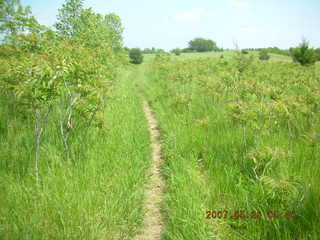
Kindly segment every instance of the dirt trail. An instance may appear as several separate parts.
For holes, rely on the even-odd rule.
[[[142,233],[136,236],[133,240],[160,240],[160,237],[163,230],[163,219],[161,215],[160,209],[163,198],[163,189],[164,183],[162,178],[160,175],[160,166],[162,162],[161,151],[161,146],[159,140],[160,132],[159,134],[158,125],[154,115],[151,110],[149,105],[145,100],[143,104],[145,114],[148,122],[151,141],[152,153],[152,160],[151,167],[149,171],[150,177],[149,181],[146,185],[145,199],[144,206],[146,210],[146,214],[144,218],[142,229]]]

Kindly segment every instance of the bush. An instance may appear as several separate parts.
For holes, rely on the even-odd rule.
[[[181,55],[181,50],[178,48],[174,49],[171,51],[171,52],[177,56]]]
[[[316,61],[315,55],[315,51],[311,48],[309,48],[309,43],[305,40],[303,40],[301,44],[298,47],[290,49],[291,55],[292,57],[294,62],[299,62],[302,66],[314,64]]]
[[[143,61],[143,56],[142,51],[138,48],[134,48],[129,51],[130,62],[134,64],[141,64]]]
[[[261,50],[259,53],[259,59],[261,60],[265,60],[266,61],[270,59],[270,57],[267,51],[265,50]]]
[[[316,61],[320,61],[320,48],[317,48],[315,51],[315,55]]]
[[[248,50],[243,50],[245,49],[241,50],[241,53],[244,54],[249,54]]]

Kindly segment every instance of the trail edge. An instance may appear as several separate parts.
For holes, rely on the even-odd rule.
[[[157,121],[147,101],[143,101],[143,107],[146,118],[148,122],[151,143],[152,153],[152,161],[151,166],[149,170],[150,178],[146,185],[144,206],[146,210],[146,213],[143,222],[142,233],[134,237],[133,240],[160,240],[164,225],[163,222],[163,218],[161,214],[161,206],[163,198],[163,190],[164,182],[160,174],[160,167],[163,160],[161,154],[160,134]]]

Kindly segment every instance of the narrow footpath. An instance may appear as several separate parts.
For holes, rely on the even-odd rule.
[[[146,212],[143,223],[142,228],[142,233],[133,238],[133,240],[160,240],[164,225],[163,220],[160,209],[163,199],[163,190],[164,182],[160,174],[160,167],[162,163],[161,150],[161,146],[159,138],[160,134],[158,129],[158,125],[154,115],[148,103],[144,100],[143,104],[145,115],[147,119],[149,128],[151,142],[152,152],[152,161],[151,166],[149,172],[150,178],[146,185],[145,190],[145,200],[144,205]]]

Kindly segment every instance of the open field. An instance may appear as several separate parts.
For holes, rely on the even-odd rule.
[[[230,51],[217,52],[213,52],[193,53],[183,53],[179,56],[177,56],[173,54],[171,54],[173,59],[179,60],[196,59],[216,58],[220,58],[223,55],[224,58],[229,59],[234,56],[235,56],[237,51],[233,50],[228,50]],[[291,58],[287,56],[275,54],[270,54],[270,60],[268,61],[291,61]],[[154,59],[156,55],[157,54],[144,54],[144,63],[151,63]],[[258,52],[256,51],[250,51],[249,53],[258,58]]]
[[[320,190],[317,183],[320,179],[319,169],[314,167],[319,159],[319,114],[318,110],[319,88],[319,67],[305,68],[293,63],[254,63],[240,73],[234,60],[188,60],[183,62],[158,58],[152,65],[141,67],[149,77],[143,82],[145,92],[159,119],[166,162],[163,168],[168,186],[165,209],[167,219],[167,231],[163,239],[317,239],[319,222],[320,210],[318,205]],[[207,214],[212,219],[205,219]]]
[[[139,66],[124,65],[116,77],[117,83],[107,96],[107,104],[102,112],[103,125],[90,127],[70,136],[68,153],[65,157],[58,125],[60,114],[59,107],[53,109],[44,132],[39,153],[39,183],[34,165],[35,142],[32,116],[26,115],[23,109],[16,105],[9,92],[1,97],[1,130],[0,140],[1,178],[0,239],[123,239],[160,239],[159,233],[162,228],[161,239],[265,239],[298,240],[317,239],[320,213],[318,204],[320,192],[318,185],[320,178],[319,168],[315,168],[319,157],[319,81],[320,71],[319,64],[308,67],[303,67],[274,55],[274,61],[260,62],[231,51],[229,56],[222,59],[212,54],[187,54],[179,57],[162,55]],[[152,158],[149,132],[142,104],[145,99],[149,102],[158,120],[160,135],[163,162],[149,174]],[[160,169],[165,182],[162,190],[156,194],[152,189],[158,187],[159,176],[151,177]],[[74,113],[73,123],[81,122],[81,116]],[[157,201],[155,205],[144,205],[149,201]],[[157,230],[147,227],[154,226]]]
[[[320,6],[316,1],[280,4],[276,1],[268,1],[268,6],[252,1],[207,1],[202,8],[184,3],[140,1],[90,1],[91,7],[83,0],[66,0],[58,10],[58,1],[49,1],[40,6],[40,1],[29,1],[40,19],[51,26],[42,25],[32,13],[30,6],[23,6],[20,0],[0,0],[0,240],[101,240],[320,240],[320,234],[320,48],[314,49],[319,33],[314,27],[319,22],[317,10]],[[223,50],[217,43],[230,47],[232,39],[239,39],[242,46],[256,51]],[[178,56],[161,50],[186,42],[188,46],[172,49],[171,52],[192,51]],[[132,29],[127,31],[119,15],[105,12],[109,9],[119,10]],[[298,46],[296,37],[305,32],[313,41],[311,46],[304,37]],[[159,44],[143,50],[125,45],[139,44]],[[219,41],[198,37],[198,33],[208,36],[213,34]]]

